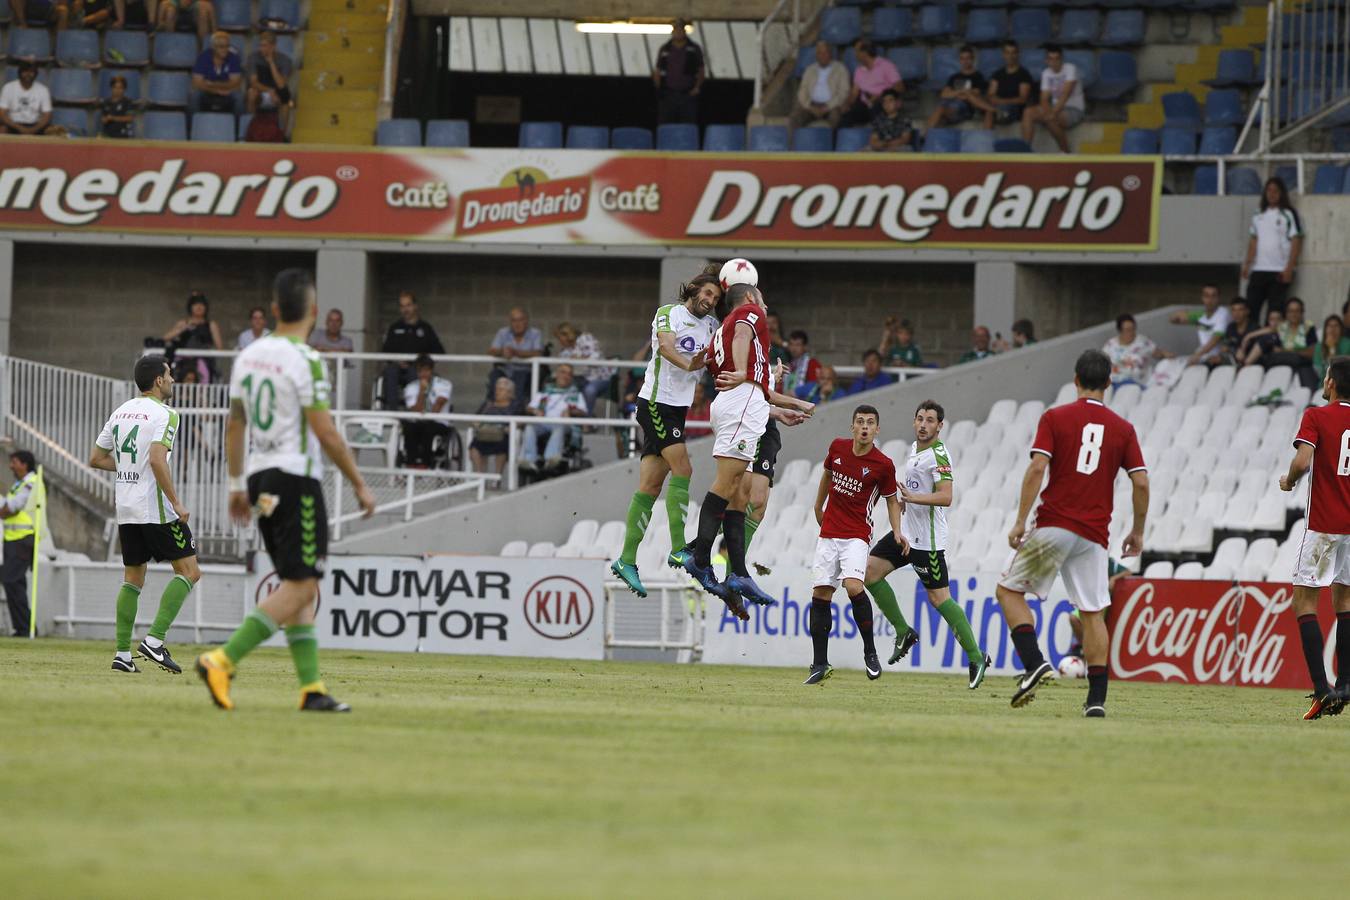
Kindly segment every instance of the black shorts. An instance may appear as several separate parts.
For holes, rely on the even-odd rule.
[[[772,486],[776,468],[776,460],[782,446],[782,439],[776,420],[771,417],[767,421],[766,429],[758,444],[758,448],[752,471],[755,474],[766,476]]]
[[[903,552],[892,531],[883,537],[871,550],[869,555],[885,560],[897,569],[902,568],[907,565],[912,566],[922,584],[929,590],[949,587],[950,578],[944,550],[928,550],[912,549],[907,553]]]
[[[248,496],[257,514],[258,527],[277,575],[284,580],[298,580],[321,577],[325,567],[328,538],[327,515],[321,483],[315,479],[296,475],[277,469],[267,469],[248,477]]]
[[[685,427],[688,408],[675,406],[644,400],[639,397],[635,413],[641,428],[643,437],[642,457],[660,455],[665,448],[685,442]]]
[[[120,524],[118,528],[124,565],[131,567],[144,565],[151,561],[172,561],[196,555],[196,543],[187,524],[179,521],[169,523],[131,524]]]

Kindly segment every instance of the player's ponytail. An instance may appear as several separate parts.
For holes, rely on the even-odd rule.
[[[715,265],[706,266],[703,272],[686,283],[679,285],[678,294],[680,302],[685,303],[697,296],[703,286],[710,284],[717,287],[720,293],[721,288]]]

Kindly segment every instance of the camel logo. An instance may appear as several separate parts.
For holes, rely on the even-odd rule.
[[[519,166],[508,172],[497,187],[462,193],[456,235],[463,237],[529,227],[579,221],[586,218],[592,184],[587,176],[551,180],[542,169],[532,166]]]

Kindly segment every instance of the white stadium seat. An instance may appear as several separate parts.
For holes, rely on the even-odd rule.
[[[1260,538],[1249,545],[1245,556],[1238,567],[1237,579],[1241,581],[1257,581],[1265,579],[1278,551],[1278,545],[1274,538]]]
[[[1018,407],[1018,401],[1007,399],[1000,399],[993,404],[985,421],[987,423],[993,423],[1006,424],[1012,422],[1016,415]]]
[[[574,524],[564,545],[566,547],[573,547],[584,548],[593,545],[600,525],[596,520],[587,519],[578,521]]]
[[[622,549],[627,524],[621,520],[613,520],[602,524],[598,531],[595,542],[595,547],[599,554],[609,559],[617,558]]]
[[[555,556],[556,547],[552,542],[546,541],[542,541],[530,546],[527,556],[531,558],[551,558]]]
[[[1189,406],[1193,403],[1207,382],[1208,370],[1203,366],[1191,366],[1184,370],[1180,379],[1171,388],[1169,398],[1170,403]]]
[[[1154,553],[1176,553],[1184,523],[1178,519],[1164,519],[1151,526],[1145,537],[1145,550]]]
[[[1237,374],[1232,385],[1223,398],[1222,405],[1229,406],[1244,406],[1252,400],[1258,394],[1261,383],[1264,377],[1264,371],[1256,366],[1248,366],[1241,369]]]
[[[1292,408],[1298,411],[1300,418],[1303,409],[1311,403],[1315,393],[1318,405],[1325,403],[1321,398],[1320,388],[1315,392],[1308,388],[1301,385],[1294,385],[1286,394],[1286,398]]]
[[[963,448],[973,443],[976,435],[978,425],[972,420],[964,419],[944,426],[944,440],[958,448]]]
[[[1270,485],[1260,496],[1248,524],[1248,530],[1278,532],[1284,531],[1287,516],[1285,500],[1286,494],[1278,489],[1278,485]]]
[[[1163,579],[1172,578],[1174,571],[1174,566],[1172,562],[1164,560],[1151,562],[1144,570],[1141,577],[1153,579]]]
[[[1127,416],[1129,412],[1135,408],[1141,399],[1142,389],[1138,384],[1121,385],[1114,391],[1110,406],[1118,415]]]
[[[558,548],[555,554],[555,558],[579,558],[583,555],[585,548],[581,546],[571,545],[566,545]]]
[[[1068,404],[1076,401],[1077,397],[1077,388],[1073,382],[1068,382],[1061,386],[1052,405],[1057,406]]]
[[[1213,546],[1213,533],[1212,518],[1194,516],[1184,523],[1179,537],[1173,552],[1204,554],[1210,552]]]
[[[896,462],[898,468],[903,468],[905,459],[907,458],[909,447],[912,442],[899,439],[894,439],[886,442],[882,445],[881,449],[884,454]]]
[[[1204,576],[1206,580],[1231,580],[1236,577],[1237,572],[1246,554],[1248,544],[1246,539],[1239,537],[1232,537],[1224,540],[1220,543],[1210,564],[1206,567]]]
[[[1266,370],[1257,394],[1263,396],[1277,389],[1286,394],[1290,390],[1293,379],[1293,370],[1290,366],[1278,365]]]
[[[1291,529],[1288,537],[1280,545],[1274,558],[1271,562],[1266,574],[1267,579],[1281,581],[1292,579],[1297,562],[1300,548],[1305,532],[1305,522],[1301,519]]]
[[[798,485],[810,481],[812,468],[811,461],[804,459],[796,459],[787,463],[777,475],[775,483]]]
[[[1204,568],[1201,563],[1193,561],[1183,563],[1176,568],[1173,577],[1178,579],[1197,580],[1203,579],[1204,573]]]
[[[500,554],[503,557],[522,557],[526,556],[529,546],[527,542],[522,540],[513,540],[504,545]]]
[[[1022,424],[1029,429],[1034,430],[1046,408],[1046,404],[1038,400],[1030,400],[1022,403],[1018,408],[1014,421]]]

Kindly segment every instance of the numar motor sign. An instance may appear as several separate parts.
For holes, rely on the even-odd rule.
[[[1161,160],[1148,157],[1041,157],[1029,155],[675,154],[596,151],[303,149],[254,145],[201,147],[131,142],[37,142],[0,138],[0,229],[82,230],[190,235],[284,235],[336,240],[608,245],[703,246],[1014,248],[1025,250],[1149,250],[1156,249]]]

